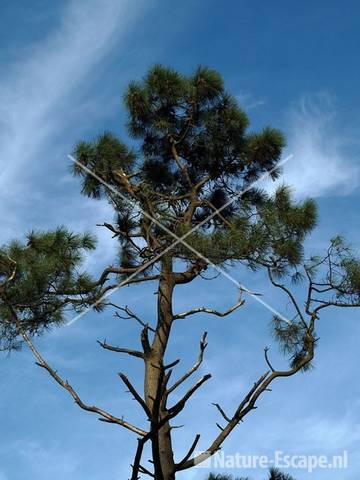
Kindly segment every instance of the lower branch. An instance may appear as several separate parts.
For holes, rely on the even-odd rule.
[[[220,449],[222,444],[231,432],[248,413],[257,408],[256,403],[258,399],[264,392],[269,390],[268,387],[276,378],[283,377],[288,377],[294,375],[306,366],[314,358],[314,345],[315,341],[313,341],[308,353],[298,365],[290,370],[282,371],[274,371],[270,373],[270,370],[260,377],[240,404],[231,418],[223,415],[224,418],[227,418],[228,422],[206,451],[189,460],[180,463],[177,467],[178,471],[190,468],[204,461],[214,454]]]
[[[36,360],[37,365],[46,370],[56,382],[70,394],[78,406],[84,410],[98,414],[101,418],[100,419],[106,422],[117,424],[141,436],[145,436],[147,432],[120,418],[114,416],[102,409],[96,406],[90,406],[84,403],[70,384],[65,380],[63,380],[57,372],[51,368],[41,355],[32,342],[29,336],[23,331],[19,322],[17,320],[17,325],[19,329],[19,332],[33,354]]]

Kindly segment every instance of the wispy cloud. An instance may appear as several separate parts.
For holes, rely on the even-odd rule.
[[[296,195],[300,197],[310,196],[317,197],[328,195],[341,195],[350,193],[360,183],[360,166],[359,159],[350,158],[349,150],[337,130],[337,123],[335,103],[330,95],[323,93],[312,97],[305,96],[291,108],[288,123],[288,150],[294,155],[294,159],[286,165],[283,180],[288,184],[293,185]]]
[[[9,217],[8,211],[33,201],[37,201],[40,209],[42,187],[29,183],[36,172],[43,184],[48,172],[55,168],[59,153],[56,148],[61,140],[61,133],[69,130],[80,121],[78,113],[89,107],[82,96],[86,88],[99,73],[103,61],[114,46],[121,48],[121,41],[139,12],[140,0],[133,2],[126,0],[103,0],[77,1],[73,0],[65,3],[63,13],[56,30],[51,32],[47,39],[39,44],[24,48],[23,52],[17,52],[15,63],[2,70],[2,79],[0,83],[0,115],[1,119],[0,150],[0,183],[2,195],[0,212],[5,224],[5,231],[17,235],[19,218]]]
[[[235,96],[241,108],[245,110],[251,110],[261,106],[265,105],[266,102],[264,100],[257,98],[253,95],[249,93],[241,93]]]

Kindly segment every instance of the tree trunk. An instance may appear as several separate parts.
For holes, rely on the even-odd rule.
[[[161,278],[159,282],[158,299],[158,317],[156,330],[151,348],[148,354],[145,358],[145,400],[153,415],[151,426],[154,431],[152,439],[152,452],[156,480],[175,480],[175,468],[171,436],[171,428],[168,422],[159,429],[155,426],[167,415],[166,398],[164,395],[165,383],[164,368],[164,358],[173,319],[172,304],[172,298],[174,286],[172,271],[172,262],[171,258],[164,258],[162,262]]]

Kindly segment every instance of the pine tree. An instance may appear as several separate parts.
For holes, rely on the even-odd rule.
[[[269,475],[268,480],[294,480],[294,478],[288,474],[285,474],[275,468],[271,468],[270,470],[270,474]]]
[[[269,474],[268,476],[268,480],[295,480],[293,477],[288,474],[283,473],[278,469],[274,468],[270,468]],[[231,475],[224,474],[226,475],[218,474],[216,475],[211,473],[208,478],[207,480],[251,480],[247,477],[235,478]]]
[[[318,318],[324,307],[360,306],[360,264],[343,239],[336,236],[323,256],[306,259],[303,249],[304,240],[317,223],[316,207],[312,199],[297,203],[292,200],[289,188],[282,186],[272,196],[254,187],[254,182],[268,172],[273,180],[280,175],[279,163],[285,142],[280,131],[269,127],[257,133],[249,132],[248,118],[235,99],[225,90],[221,76],[211,69],[201,67],[188,77],[168,68],[154,66],[142,81],[130,83],[124,97],[128,115],[128,130],[132,139],[131,148],[107,131],[92,141],[81,141],[75,148],[74,174],[81,178],[83,195],[96,199],[106,199],[114,209],[114,222],[102,225],[111,231],[120,248],[120,255],[114,264],[106,267],[98,279],[94,279],[81,270],[83,253],[95,247],[94,239],[87,235],[75,234],[62,227],[52,232],[32,232],[24,243],[16,241],[0,249],[0,289],[1,347],[4,351],[19,348],[24,342],[29,346],[39,366],[48,372],[57,383],[68,392],[81,408],[97,414],[103,421],[121,426],[139,436],[138,445],[132,465],[132,480],[150,472],[158,480],[173,480],[178,472],[190,468],[214,454],[244,417],[255,409],[258,400],[275,379],[288,377],[310,368],[317,342],[315,330]],[[200,455],[192,456],[200,439],[198,434],[182,460],[174,459],[172,420],[181,412],[198,389],[211,377],[210,373],[199,379],[175,402],[172,397],[199,368],[206,348],[206,334],[201,338],[199,357],[193,368],[176,380],[172,380],[178,361],[171,361],[167,346],[174,322],[201,312],[222,317],[243,308],[247,291],[242,288],[240,301],[223,313],[202,306],[182,313],[174,313],[172,302],[174,290],[202,276],[209,269],[229,268],[235,265],[254,271],[261,269],[267,272],[270,284],[280,289],[292,304],[294,312],[290,322],[278,315],[272,319],[274,334],[290,360],[290,367],[282,370],[274,368],[265,349],[266,369],[230,414],[226,414],[219,403],[214,403],[224,422],[219,433]],[[140,319],[131,308],[119,306],[117,314],[133,318],[141,326],[141,350],[133,350],[99,342],[104,349],[131,356],[144,364],[144,392],[138,393],[126,375],[119,375],[144,412],[144,425],[139,427],[98,407],[85,403],[74,389],[41,355],[34,343],[36,336],[65,321],[69,306],[78,311],[90,306],[100,312],[109,306],[106,296],[117,287],[148,282],[157,283],[157,319]],[[143,466],[142,456],[148,444],[151,450],[153,473]],[[304,302],[298,302],[291,290],[294,283],[303,284]]]
[[[208,477],[208,479],[206,480],[249,480],[249,478],[248,477],[244,478],[245,477],[237,478],[239,477],[234,478],[232,475],[224,474],[216,474],[216,475],[211,473]]]

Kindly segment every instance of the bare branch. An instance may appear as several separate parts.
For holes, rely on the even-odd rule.
[[[145,474],[153,478],[155,478],[155,475],[143,466],[141,465],[139,465],[139,470],[140,472]]]
[[[151,327],[145,322],[138,317],[127,305],[125,307],[121,307],[113,303],[111,303],[111,307],[112,306],[119,310],[123,311],[127,315],[126,317],[121,315],[117,312],[115,314],[116,317],[127,320],[128,319],[133,319],[136,321],[143,327],[147,326],[150,331],[155,332],[155,329]]]
[[[326,302],[327,301],[322,302],[321,301],[312,299],[312,301],[323,303],[315,308],[313,313],[316,315],[318,312],[324,308],[334,306],[342,308],[352,308],[359,307],[360,303],[346,303],[334,301],[330,301]]]
[[[205,350],[207,346],[206,340],[207,334],[205,331],[200,340],[200,350],[198,358],[196,362],[191,369],[175,382],[167,391],[167,395],[170,395],[175,389],[189,378],[193,373],[197,371],[201,364],[203,360]]]
[[[216,310],[204,307],[201,307],[190,310],[186,312],[181,313],[174,316],[174,320],[179,319],[183,319],[187,317],[188,316],[193,315],[199,313],[205,313],[214,315],[220,317],[224,317],[230,314],[245,303],[245,300],[239,300],[236,304],[224,312],[220,312]]]
[[[118,375],[127,387],[132,395],[133,395],[135,400],[139,403],[145,412],[149,419],[151,418],[151,413],[146,403],[139,394],[131,383],[127,376],[122,373],[119,373]]]
[[[133,465],[132,466],[132,475],[131,480],[138,480],[138,475],[140,468],[140,464],[144,446],[146,442],[149,438],[150,438],[148,434],[146,437],[139,438]]]
[[[146,324],[141,333],[140,339],[141,337],[141,343],[144,351],[144,355],[148,354],[151,350],[151,346],[149,341],[148,332],[149,327]]]
[[[287,287],[286,287],[282,284],[277,283],[273,278],[271,271],[272,270],[268,267],[267,269],[269,278],[272,284],[276,287],[281,289],[287,294],[297,313],[303,324],[307,325],[306,324],[305,320],[297,302],[294,296]]]
[[[186,403],[189,399],[202,385],[206,381],[211,378],[211,374],[206,374],[208,375],[205,375],[194,384],[186,393],[174,406],[169,409],[169,419],[174,418],[181,411],[182,411],[185,406]]]
[[[148,281],[152,281],[159,280],[160,276],[158,275],[149,275],[145,276],[135,277],[130,277],[127,279],[125,279],[121,282],[113,284],[108,285],[100,291],[100,298],[103,298],[106,293],[111,290],[117,289],[133,284],[140,283]]]
[[[265,347],[264,350],[265,359],[268,366],[273,373],[275,370],[271,364],[269,360],[268,355],[269,347]]]
[[[219,426],[221,431],[212,443],[207,450],[190,460],[188,460],[179,467],[179,471],[190,468],[202,462],[214,454],[219,450],[222,444],[231,432],[248,413],[257,408],[255,403],[264,392],[269,391],[269,386],[276,378],[283,377],[288,377],[294,375],[310,362],[314,356],[314,345],[315,341],[312,341],[307,354],[297,366],[289,370],[268,372],[261,376],[241,402],[230,420],[224,428]]]
[[[174,272],[173,275],[174,280],[175,284],[185,284],[190,282],[199,275],[202,271],[207,269],[207,264],[203,262],[199,261],[199,262],[191,266],[187,271],[183,272]]]
[[[180,359],[176,359],[176,360],[168,364],[163,366],[163,369],[166,370],[171,369],[175,366],[180,363]]]
[[[104,342],[102,342],[98,340],[97,342],[104,349],[119,353],[123,353],[139,358],[144,358],[144,354],[142,352],[130,349],[117,347],[107,344],[105,339]]]
[[[178,463],[177,463],[175,467],[177,471],[181,466],[190,458],[196,447],[200,439],[200,434],[197,434],[192,444],[187,453],[182,460]]]
[[[81,399],[77,393],[69,383],[61,378],[59,374],[49,366],[35,347],[27,334],[23,332],[18,321],[18,327],[21,335],[35,357],[37,361],[37,365],[46,370],[57,383],[71,395],[79,407],[84,410],[99,414],[102,420],[111,423],[117,424],[141,436],[145,436],[147,432],[139,428],[120,418],[114,416],[99,407],[86,405]]]
[[[107,281],[110,274],[123,275],[134,275],[138,270],[140,274],[144,269],[148,262],[143,263],[132,267],[120,267],[108,266],[102,273],[99,279],[96,283],[98,285],[103,285]],[[159,276],[147,276],[143,277],[140,277],[142,281],[149,280],[157,279]]]
[[[228,422],[232,421],[231,420],[225,413],[224,411],[218,403],[212,403],[212,405],[214,405],[220,413],[224,419]]]
[[[96,226],[108,228],[106,229],[110,230],[113,234],[113,238],[117,236],[121,235],[125,232],[123,232],[117,229],[111,224],[105,222],[102,224],[97,224]]]

